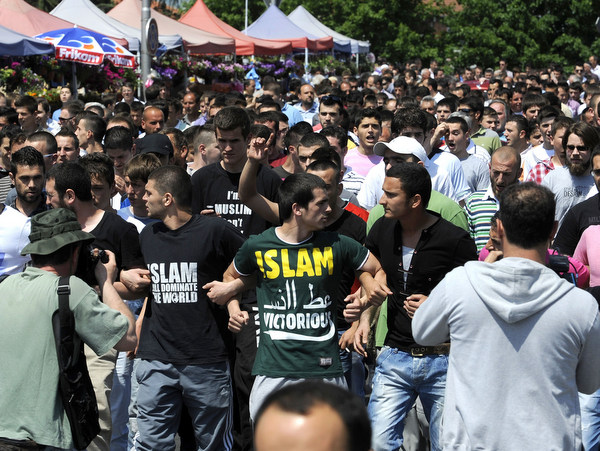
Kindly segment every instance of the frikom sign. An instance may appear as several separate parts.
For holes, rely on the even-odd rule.
[[[60,47],[57,47],[56,52],[56,58],[60,60],[66,60],[70,61],[79,62],[92,65],[99,65],[102,63],[104,56],[103,54],[80,49]]]

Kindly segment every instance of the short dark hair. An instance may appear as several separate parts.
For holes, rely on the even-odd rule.
[[[71,99],[67,103],[63,105],[62,109],[65,109],[72,118],[83,111],[83,106],[84,106],[81,101],[75,99]]]
[[[130,129],[123,126],[115,126],[107,130],[104,140],[104,144],[105,150],[113,149],[117,149],[131,151],[133,147],[133,138]]]
[[[376,109],[372,108],[365,108],[358,111],[354,118],[354,123],[357,128],[359,126],[363,119],[368,118],[375,118],[381,126],[381,118],[379,113]]]
[[[330,107],[336,105],[337,105],[340,113],[343,108],[343,104],[341,98],[338,96],[331,95],[328,95],[321,97],[319,105],[319,112],[320,110],[320,106],[322,105]]]
[[[424,111],[417,107],[406,107],[397,111],[394,115],[391,128],[394,135],[399,135],[401,131],[408,127],[413,127],[421,129],[424,134],[427,130],[427,117]]]
[[[421,195],[423,209],[427,208],[431,194],[432,187],[431,178],[424,166],[417,163],[405,162],[405,163],[391,166],[386,172],[386,177],[390,177],[399,179],[402,185],[403,190],[410,199],[417,194]]]
[[[250,129],[250,120],[247,113],[240,107],[231,106],[229,107],[224,107],[214,116],[214,124],[216,129],[231,131],[239,127],[241,130],[243,138],[247,139]]]
[[[330,137],[337,138],[341,147],[347,146],[348,136],[346,131],[340,126],[335,125],[331,125],[322,129],[321,134],[326,137]]]
[[[163,166],[155,170],[148,176],[148,180],[155,180],[156,188],[161,194],[170,193],[173,197],[178,207],[187,210],[191,209],[192,195],[192,188],[191,179],[185,170],[179,166],[170,165]]]
[[[562,115],[561,111],[557,108],[550,105],[546,105],[541,107],[540,111],[537,117],[538,125],[545,121],[549,119],[555,119]]]
[[[130,111],[133,111],[141,113],[144,111],[145,107],[145,106],[142,102],[134,100],[130,105]],[[122,102],[120,103],[124,103],[126,102]]]
[[[46,150],[47,154],[55,154],[57,151],[57,143],[55,137],[51,133],[44,131],[38,131],[28,135],[27,139],[30,143],[37,142],[44,142],[46,146]]]
[[[484,103],[482,99],[476,95],[470,94],[459,100],[459,105],[466,105],[476,113],[479,113],[479,120],[481,120],[483,113],[484,107]]]
[[[41,105],[45,113],[49,113],[51,108],[49,103],[46,99],[42,97],[38,97],[36,100],[38,106]]]
[[[256,414],[255,424],[258,425],[265,411],[271,407],[275,407],[285,412],[297,413],[303,415],[308,415],[312,409],[318,406],[328,406],[336,412],[343,422],[346,434],[347,451],[368,451],[371,447],[371,424],[364,403],[354,394],[335,385],[316,380],[308,380],[299,383],[286,386],[268,395]]]
[[[529,122],[524,116],[520,115],[510,115],[506,121],[506,123],[512,122],[516,123],[517,128],[518,132],[525,131],[527,137],[530,133],[530,129]]]
[[[133,140],[138,137],[138,127],[134,124],[133,120],[129,115],[125,114],[119,114],[110,118],[107,122],[107,127],[112,124],[116,123],[127,124],[126,128],[129,130]],[[127,105],[124,101],[116,105]]]
[[[79,121],[85,121],[85,125],[92,133],[96,142],[101,143],[105,133],[106,133],[106,123],[103,118],[94,113],[89,113],[82,117]]]
[[[104,153],[91,153],[84,156],[79,159],[79,163],[85,168],[90,175],[90,179],[92,176],[106,181],[111,187],[115,182],[114,164],[108,155]]]
[[[524,96],[522,102],[522,111],[525,112],[532,107],[537,106],[541,108],[549,104],[548,100],[540,94],[536,94],[527,92]]]
[[[304,121],[300,121],[290,128],[284,139],[284,145],[286,149],[293,146],[297,148],[301,140],[305,135],[313,132],[312,126]]]
[[[16,177],[18,170],[18,166],[41,167],[43,172],[45,172],[45,168],[44,159],[42,155],[38,150],[31,146],[25,146],[20,149],[12,155],[10,171]]]
[[[317,158],[307,167],[306,171],[309,173],[312,171],[321,171],[334,170],[335,174],[335,179],[337,183],[341,183],[341,174],[339,165],[335,163],[332,159],[325,158],[320,155],[315,155],[315,153],[324,148],[320,148],[315,151],[311,156],[311,158]],[[338,152],[331,150],[336,156]]]
[[[188,146],[188,142],[184,132],[174,127],[170,127],[162,130],[158,133],[173,137],[174,149],[180,152],[182,148]]]
[[[72,189],[77,199],[81,201],[92,201],[91,184],[91,179],[87,170],[77,162],[66,162],[53,165],[48,172],[47,179],[53,179],[55,183],[55,188],[58,195],[62,198],[65,194],[67,189]]]
[[[340,170],[342,167],[342,161],[340,155],[336,152],[334,148],[330,146],[326,146],[316,149],[311,155],[311,160],[327,160],[333,162]]]
[[[73,140],[74,147],[77,151],[79,148],[79,141],[75,133],[68,129],[62,128],[57,134],[56,132],[55,138],[58,137],[65,137],[69,138]]]
[[[312,132],[313,133],[308,133],[302,137],[299,144],[304,147],[310,147],[314,146],[325,147],[329,146],[329,142],[326,137],[321,135],[320,133],[316,133]]]
[[[469,125],[468,125],[466,120],[461,117],[457,116],[451,116],[446,119],[446,123],[449,124],[460,124],[460,127],[463,133],[463,134],[469,131]]]
[[[5,117],[8,124],[11,125],[18,125],[18,114],[14,108],[8,107],[0,107],[0,117]]]
[[[125,114],[129,116],[131,112],[131,107],[125,102],[120,102],[115,104],[115,106],[113,110],[113,114],[116,116],[120,115]]]
[[[575,123],[575,121],[571,118],[564,116],[560,116],[556,118],[552,124],[551,130],[551,134],[553,139],[558,131],[559,130],[564,129],[568,129],[571,125]]]
[[[317,188],[326,189],[325,182],[319,177],[313,174],[301,173],[297,173],[289,176],[281,183],[279,190],[279,216],[282,223],[291,217],[293,204],[297,204],[305,209],[308,205],[314,198],[313,189]]]
[[[501,194],[499,199],[500,209],[500,219],[504,227],[507,240],[511,243],[524,249],[531,249],[549,240],[553,228],[555,213],[555,203],[554,194],[547,188],[532,182],[509,185]]]
[[[142,183],[147,183],[149,175],[155,170],[161,167],[162,165],[159,159],[155,154],[149,153],[135,155],[125,166],[124,174],[131,180],[136,180],[144,182]]]
[[[22,132],[21,128],[17,125],[13,124],[8,124],[3,127],[0,128],[0,142],[5,138],[9,138],[9,141],[13,139],[13,137],[18,136],[16,135],[21,135],[25,136]]]
[[[34,97],[27,95],[18,95],[14,101],[15,109],[23,107],[27,109],[29,113],[34,114],[37,109],[37,102]]]

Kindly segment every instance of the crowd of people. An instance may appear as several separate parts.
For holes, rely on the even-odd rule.
[[[87,450],[158,450],[179,449],[225,450],[322,449],[374,450],[465,449],[597,449],[600,444],[600,327],[597,301],[600,293],[600,196],[600,66],[594,55],[567,74],[558,65],[542,70],[511,71],[502,59],[496,69],[473,66],[450,77],[432,60],[430,67],[381,65],[372,73],[326,77],[320,74],[281,81],[246,79],[243,92],[218,93],[194,82],[180,92],[156,79],[140,101],[130,83],[97,102],[81,103],[68,85],[60,90],[61,107],[53,112],[46,99],[9,93],[0,94],[0,274],[11,275],[0,283],[0,449],[70,449],[74,444],[57,390],[58,372],[50,317],[58,305],[58,276],[72,276],[70,304],[82,340],[99,410],[100,431]],[[107,251],[108,262],[95,263],[95,249]]]

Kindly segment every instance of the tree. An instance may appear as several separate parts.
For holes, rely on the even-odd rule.
[[[594,23],[598,6],[597,1],[587,0],[460,0],[463,9],[445,17],[444,22],[448,27],[448,32],[442,36],[444,55],[451,58],[458,67],[476,63],[485,66],[494,66],[500,57],[506,58],[509,65],[545,67],[552,63],[564,65],[575,63],[600,49],[595,41],[598,36]]]
[[[231,26],[241,31],[244,29],[245,0],[229,0],[225,1],[221,0],[205,0],[207,7],[219,18]],[[248,0],[248,25],[260,17],[261,14],[266,10],[265,3],[261,0]]]
[[[434,26],[436,17],[447,10],[445,6],[433,1],[425,2],[418,0],[398,0],[391,2],[382,2],[378,0],[327,0],[287,0],[282,3],[283,10],[287,15],[300,4],[324,24],[337,31],[355,39],[368,40],[371,44],[372,51],[378,56],[393,61],[403,61],[417,57],[428,59],[438,57],[438,51]]]

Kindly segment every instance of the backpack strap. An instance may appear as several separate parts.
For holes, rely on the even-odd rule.
[[[69,307],[69,297],[71,292],[69,282],[71,276],[64,276],[59,279],[57,290],[59,301],[60,340],[65,345],[67,345],[67,350],[68,355],[73,356],[74,346],[73,340],[74,330],[74,317],[72,312]]]

